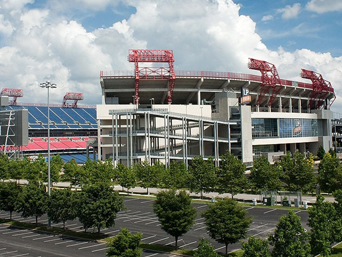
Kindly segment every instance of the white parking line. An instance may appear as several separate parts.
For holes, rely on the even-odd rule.
[[[85,244],[90,243],[87,241],[85,242],[83,242],[71,245],[65,246],[67,247],[71,247]]]
[[[36,240],[46,239],[47,238],[54,237],[54,235],[50,235],[48,236],[37,238],[33,239],[31,239],[35,241]]]
[[[215,251],[225,248],[227,246],[223,246],[221,247],[217,248],[213,251]]]
[[[296,214],[300,212],[302,211],[300,210],[296,212],[294,213]]]
[[[24,233],[12,235],[13,236],[18,236],[28,234],[35,233],[31,231],[29,231]]]
[[[141,239],[141,241],[149,239],[157,236],[158,235],[155,235]]]
[[[150,257],[158,255],[160,253],[154,253],[156,254],[152,254],[145,257]]]
[[[145,201],[141,202],[142,204],[145,203],[153,201],[154,200],[147,200],[149,201]]]
[[[142,220],[138,221],[133,222],[135,223],[145,222],[151,220],[152,220],[156,221],[157,217],[152,217],[154,218],[146,218]]]
[[[63,244],[71,242],[73,242],[73,240],[67,240],[63,239],[66,241],[55,243],[55,245]],[[63,240],[62,238],[61,240]]]
[[[18,250],[16,250],[14,251],[2,253],[0,254],[2,255],[14,253],[18,252]]]
[[[256,235],[262,234],[268,231],[274,230],[276,228],[270,228],[272,229],[265,230],[256,234],[253,234],[253,236],[257,236]]]
[[[91,252],[96,252],[101,251],[108,250],[107,246],[106,248],[96,249],[98,250],[94,250]]]
[[[266,224],[255,227],[247,229],[249,230],[247,231],[253,230],[257,228],[263,227],[268,225],[267,222]]]
[[[149,243],[149,244],[153,244],[157,242],[163,241],[169,238],[170,237],[165,237],[167,238],[160,239]]]
[[[255,207],[250,207],[246,209],[245,210],[255,209],[253,208]]]
[[[120,231],[121,230],[116,230],[114,231],[110,231],[105,233],[103,233],[107,235],[108,234],[116,233]]]
[[[278,209],[274,209],[270,210],[263,213],[266,214],[277,210]]]
[[[80,250],[90,248],[99,246],[104,244],[106,243],[97,243],[99,244],[89,245],[91,246],[86,246],[78,248]]]
[[[200,227],[196,229],[194,229],[194,231],[201,230],[201,229],[205,229],[206,227],[207,226],[204,226]]]
[[[178,247],[181,248],[192,244],[197,243],[197,241],[193,241],[193,242],[188,243],[181,246]]]
[[[6,250],[8,248],[1,248],[0,250]]]
[[[61,238],[57,238],[53,239],[44,241],[45,242],[50,242],[54,241],[61,240]]]
[[[11,231],[2,233],[2,234],[6,234],[17,233],[21,231],[22,230],[13,230],[15,231]]]
[[[151,222],[148,223],[145,223],[145,225],[147,225],[159,222],[159,220]]]
[[[15,255],[13,257],[26,256],[30,254],[31,253],[27,253],[23,254]]]
[[[41,236],[41,234],[34,233],[33,235],[21,237],[24,238],[28,238],[37,236]]]

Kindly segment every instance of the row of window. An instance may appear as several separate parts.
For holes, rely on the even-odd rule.
[[[253,138],[278,138],[301,137],[323,136],[321,121],[314,119],[287,119],[283,118],[279,119],[274,119],[268,118],[270,119],[252,119],[252,134]]]

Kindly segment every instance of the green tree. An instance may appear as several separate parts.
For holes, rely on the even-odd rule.
[[[18,181],[24,177],[24,174],[27,166],[29,165],[30,161],[27,157],[23,157],[25,158],[10,159],[9,166],[9,176],[10,178]]]
[[[2,153],[1,155],[0,153],[0,179],[4,181],[5,180],[9,178],[9,160],[8,156]]]
[[[321,160],[322,160],[326,152],[325,151],[322,145],[320,146],[319,147],[319,148],[317,152],[317,157]]]
[[[136,185],[136,175],[134,169],[133,169],[130,167],[128,167],[120,163],[119,162],[116,168],[116,172],[118,179],[119,184],[124,188],[124,187],[128,189],[126,190],[129,191],[129,189],[135,187]]]
[[[321,161],[319,165],[318,172],[318,181],[321,189],[325,192],[331,193],[341,188],[342,188],[342,167],[338,158],[337,157],[333,157],[330,153],[326,153]]]
[[[33,159],[35,160],[31,161],[28,159],[26,160],[25,167],[24,179],[28,180],[30,182],[39,183],[45,181],[46,183],[47,179],[47,173],[48,167],[44,157],[40,154],[39,154],[37,159]],[[44,178],[45,175],[45,180]]]
[[[84,170],[83,167],[80,167],[75,160],[76,159],[71,159],[70,161],[65,163],[63,167],[63,173],[61,176],[61,180],[65,182],[70,182],[71,186],[75,186],[73,187],[79,186],[83,186],[87,180],[87,175]]]
[[[121,196],[107,183],[96,183],[82,188],[80,199],[78,216],[80,221],[85,229],[86,230],[89,228],[96,228],[98,233],[100,233],[100,229],[110,227],[114,225],[117,212],[123,209],[123,200]]]
[[[23,212],[21,216],[25,218],[33,216],[35,216],[36,220],[36,224],[38,224],[38,218],[45,214],[47,212],[48,206],[48,201],[49,197],[46,190],[46,186],[40,183],[35,182],[31,182],[23,188],[23,192],[20,195],[20,203],[18,211],[19,211]]]
[[[187,180],[188,176],[186,167],[184,163],[182,162],[172,161],[169,168],[167,169],[164,177],[163,178],[163,183],[166,188],[171,188],[180,189],[186,187]]]
[[[338,157],[337,156],[337,155],[333,148],[330,148],[329,151],[328,151],[330,155],[334,158]],[[324,157],[324,156],[323,155],[323,157]]]
[[[171,190],[167,191],[162,191],[158,193],[155,201],[153,205],[154,210],[161,224],[162,229],[167,233],[175,237],[175,245],[177,249],[178,243],[178,238],[190,230],[193,225],[195,221],[196,213],[196,208],[192,206],[190,196],[186,192],[182,190],[177,193],[175,190]]]
[[[193,192],[200,193],[201,199],[203,198],[203,192],[208,192],[212,191],[216,184],[217,179],[216,174],[216,169],[213,160],[210,156],[206,162],[201,155],[197,157],[194,157],[191,164],[189,168],[189,180],[188,178],[189,187],[192,193]]]
[[[333,204],[329,202],[325,202],[323,196],[319,195],[318,194],[316,202],[313,207],[308,209],[309,215],[308,225],[311,227],[310,234],[310,238],[311,252],[315,255],[320,254],[325,257],[330,255],[331,251],[331,245],[335,240],[335,231],[337,223],[336,215],[336,211]],[[341,227],[338,228],[341,230]]]
[[[131,234],[126,228],[122,228],[120,233],[116,236],[112,238],[108,244],[109,249],[106,254],[106,256],[111,257],[140,257],[142,253],[142,249],[140,247],[139,249],[140,242],[142,238],[141,233]]]
[[[291,158],[291,155],[289,151],[285,156],[280,162],[280,166],[282,170],[283,174],[282,174],[284,181],[287,185],[288,191],[299,191],[306,192],[311,191],[316,183],[316,179],[314,174],[314,170],[312,161],[310,158],[306,158],[305,155],[297,151],[296,151]]]
[[[334,236],[334,240],[335,242],[339,242],[342,241],[342,218],[341,220],[342,214],[342,189],[339,189],[333,193],[334,198],[335,196],[335,201],[333,204],[336,212],[335,221]]]
[[[260,157],[254,161],[253,166],[251,170],[250,177],[250,179],[252,186],[255,190],[262,191],[276,191],[280,189],[281,185],[280,175],[281,175],[279,170],[278,165],[271,165],[266,157]]]
[[[19,197],[22,191],[22,190],[21,186],[16,183],[12,182],[0,182],[0,209],[6,211],[10,212],[10,220],[12,220],[12,215],[14,211],[18,210],[20,202],[20,197]]]
[[[274,234],[269,236],[268,240],[273,247],[272,254],[273,257],[310,257],[310,244],[306,241],[308,241],[308,235],[302,226],[300,221],[300,217],[296,215],[293,211],[289,211],[287,215],[283,215],[280,219],[276,227]]]
[[[196,257],[219,257],[220,255],[214,251],[215,248],[210,244],[209,240],[205,239],[206,238],[201,238],[196,251],[193,256]]]
[[[88,158],[88,159],[84,167],[84,170],[85,168],[87,174],[89,174],[89,184],[93,184],[97,182],[101,182],[111,183],[111,181],[113,177],[114,172],[114,168],[111,157],[107,159],[103,162],[98,160],[97,161],[93,161]],[[92,164],[89,163],[93,162],[92,163]]]
[[[61,156],[59,155],[53,155],[50,162],[50,169],[51,183],[51,187],[53,183],[56,183],[60,181],[60,174],[64,164],[64,162]],[[46,177],[45,176],[44,181],[48,182],[47,172],[46,174],[45,173]]]
[[[77,217],[78,211],[78,196],[76,191],[72,191],[70,187],[65,189],[56,189],[51,191],[51,196],[49,201],[48,216],[53,223],[63,222],[63,229],[65,229],[65,225],[67,220],[73,220]]]
[[[243,257],[271,257],[271,252],[270,250],[268,241],[260,238],[249,237],[248,240],[248,242],[244,243],[243,241],[242,245],[242,249],[244,252],[242,256]]]
[[[137,163],[134,167],[135,173],[137,177],[139,183],[142,187],[147,189],[147,194],[149,194],[149,191],[148,191],[150,187],[157,187],[160,183],[165,172],[165,168],[164,165],[159,162],[154,163],[154,165],[150,165],[147,159],[143,162]]]
[[[225,251],[227,255],[228,249],[228,244],[233,244],[246,237],[248,228],[252,221],[251,217],[247,216],[247,211],[238,205],[237,201],[233,199],[225,198],[225,199],[217,201],[208,205],[209,209],[203,212],[201,216],[205,218],[205,223],[211,237],[218,242],[225,244],[226,248]]]
[[[230,193],[232,198],[237,194],[242,192],[247,187],[248,181],[247,177],[245,175],[246,165],[242,163],[242,161],[228,151],[221,157],[221,162],[220,166],[217,171],[218,181],[218,192],[223,193]]]

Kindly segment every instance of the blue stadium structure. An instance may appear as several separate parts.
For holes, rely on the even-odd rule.
[[[97,130],[96,110],[95,106],[80,106],[77,108],[63,107],[60,105],[50,105],[50,150],[52,155],[57,154],[61,155],[64,161],[68,161],[73,158],[79,163],[84,163],[88,155],[91,159],[95,159],[96,152],[92,146],[92,145],[96,140],[98,131]],[[20,147],[21,154],[28,156],[36,156],[40,154],[46,155],[48,147],[47,143],[48,131],[48,122],[47,113],[48,109],[46,105],[40,104],[20,104],[16,105],[10,105],[6,107],[7,110],[28,109],[28,145]]]

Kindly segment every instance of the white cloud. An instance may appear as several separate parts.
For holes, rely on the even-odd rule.
[[[319,13],[321,14],[322,13],[336,11],[342,11],[342,1],[338,0],[312,0],[306,4],[306,9],[313,12]]]
[[[137,11],[127,19],[115,23],[107,28],[99,28],[93,31],[87,31],[82,24],[69,17],[73,15],[64,16],[50,9],[26,9],[24,4],[13,5],[10,10],[18,14],[14,15],[0,8],[0,32],[7,37],[2,40],[0,50],[0,69],[1,87],[24,88],[24,97],[20,102],[46,102],[46,93],[38,87],[39,83],[48,79],[57,84],[58,88],[51,95],[51,102],[61,103],[65,92],[83,92],[85,97],[84,104],[97,104],[101,102],[101,91],[99,79],[99,71],[124,70],[133,70],[135,66],[127,61],[128,50],[136,48],[163,49],[173,49],[175,56],[175,69],[180,70],[197,70],[224,71],[260,74],[247,68],[248,57],[266,60],[277,65],[280,78],[304,81],[299,76],[301,68],[311,69],[321,73],[325,79],[330,80],[338,93],[342,90],[340,83],[342,79],[342,57],[334,58],[328,53],[318,53],[304,49],[288,52],[281,48],[275,51],[269,50],[256,31],[256,23],[248,16],[238,14],[241,7],[230,0],[169,0],[165,1],[151,0],[142,1],[126,0],[125,4],[135,7]],[[102,9],[112,4],[105,0],[98,2]],[[91,0],[84,2],[80,9],[91,8]],[[64,10],[70,1],[60,1]],[[334,105],[342,108],[342,101],[338,99]],[[303,33],[303,26],[297,29]]]
[[[301,9],[301,7],[300,3],[296,3],[292,5],[294,6],[287,5],[285,8],[279,9],[277,11],[278,13],[282,13],[282,18],[285,19],[289,19],[296,18],[298,15]]]
[[[266,21],[273,20],[274,17],[271,15],[267,15],[262,17],[262,21]]]

